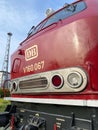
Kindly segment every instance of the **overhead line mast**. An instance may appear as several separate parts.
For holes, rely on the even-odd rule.
[[[1,83],[3,84],[6,79],[7,81],[8,77],[8,69],[9,61],[9,57],[10,45],[12,33],[10,32],[6,34],[8,35],[7,43],[5,53],[4,59],[2,67],[2,73],[3,71],[2,75],[2,79]]]

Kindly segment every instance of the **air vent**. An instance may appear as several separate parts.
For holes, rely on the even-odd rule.
[[[22,89],[41,89],[42,87],[42,89],[47,87],[48,83],[47,79],[45,77],[41,77],[41,78],[32,79],[21,81],[19,83],[19,88]]]

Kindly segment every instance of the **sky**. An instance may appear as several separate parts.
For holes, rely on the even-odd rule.
[[[27,34],[30,29],[33,25],[35,26],[42,21],[45,17],[45,13],[48,8],[53,8],[51,9],[57,10],[62,7],[66,3],[70,3],[76,0],[0,0],[0,72],[2,69],[6,48],[8,36],[7,35],[8,32],[11,32],[13,34],[11,38],[10,48],[9,63],[9,72],[10,70],[10,57],[17,48],[22,41],[27,37]]]

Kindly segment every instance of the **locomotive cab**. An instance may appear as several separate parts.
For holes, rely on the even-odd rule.
[[[12,54],[11,59],[11,86],[10,84],[11,97],[6,97],[5,100],[10,100],[12,105],[17,107],[15,113],[10,115],[15,118],[11,118],[12,126],[14,130],[29,130],[27,129],[36,130],[85,130],[93,130],[98,128],[98,109],[97,111],[98,103],[98,84],[97,80],[98,70],[98,63],[97,59],[98,51],[98,10],[97,8],[98,4],[97,0],[80,0],[70,4],[65,4],[63,8],[59,9],[58,11],[50,10],[52,9],[47,10],[48,17],[45,19],[35,27],[33,26],[29,32],[27,38],[22,42],[20,44],[17,50]]]

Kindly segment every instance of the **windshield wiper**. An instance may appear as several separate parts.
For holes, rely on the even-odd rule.
[[[35,29],[35,26],[32,26],[32,27],[28,33],[28,37],[29,36],[34,33]]]

